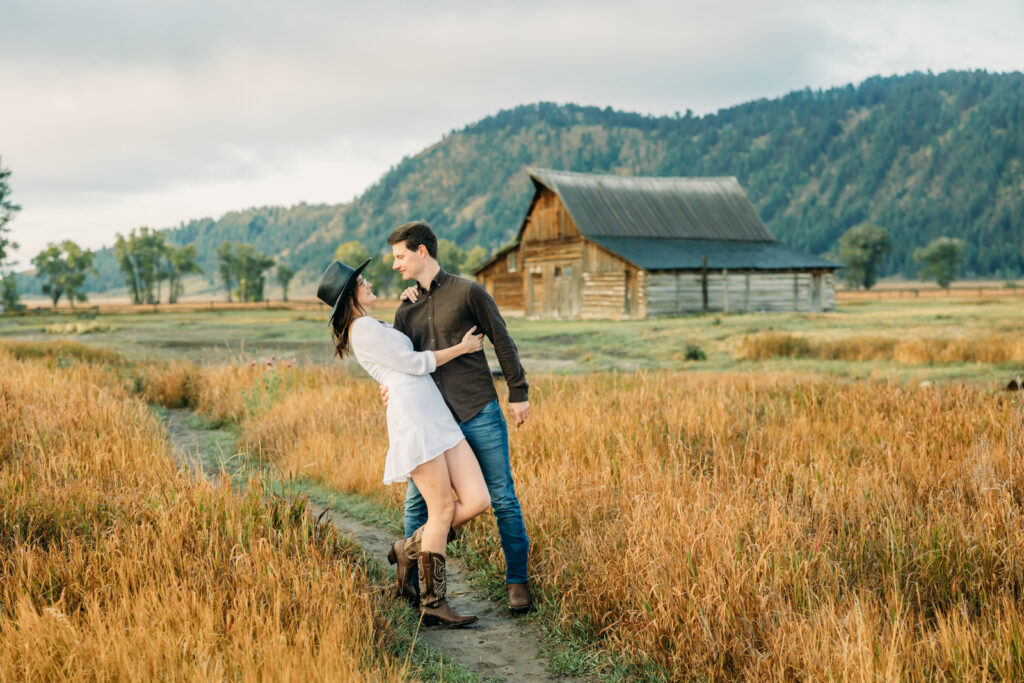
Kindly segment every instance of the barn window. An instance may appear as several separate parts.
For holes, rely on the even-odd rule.
[[[514,252],[509,253],[507,262],[508,264],[508,270],[511,274],[511,272],[516,272],[516,253]]]
[[[562,274],[562,268],[558,266],[554,267],[554,276],[559,278]]]
[[[572,277],[572,266],[564,266],[563,269],[563,273],[562,273],[564,277],[568,278]]]

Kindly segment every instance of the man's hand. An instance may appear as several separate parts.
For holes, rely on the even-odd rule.
[[[389,400],[389,390],[387,386],[381,384],[380,389],[380,394],[385,407],[387,407]]]
[[[418,294],[418,289],[415,285],[407,288],[402,292],[400,296],[400,300],[408,300],[413,303],[417,302]]]
[[[529,401],[524,401],[526,402],[509,403],[509,408],[514,422],[517,428],[524,424],[528,418],[530,413]]]

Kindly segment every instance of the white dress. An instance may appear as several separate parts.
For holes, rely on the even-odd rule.
[[[436,368],[436,357],[432,351],[415,352],[410,338],[390,326],[366,315],[355,320],[350,327],[350,343],[357,361],[376,381],[390,389],[386,415],[389,440],[383,482],[389,484],[406,481],[412,470],[458,444],[464,437],[430,375]]]

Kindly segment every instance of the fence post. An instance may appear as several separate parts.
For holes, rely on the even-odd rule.
[[[702,294],[702,309],[704,313],[707,313],[709,308],[708,299],[708,276],[707,259],[706,255],[702,255],[702,270],[701,274]]]

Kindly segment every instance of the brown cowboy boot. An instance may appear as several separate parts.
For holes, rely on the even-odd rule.
[[[458,628],[465,627],[478,621],[477,616],[466,616],[457,614],[449,605],[446,599],[446,556],[422,550],[419,554],[419,571],[422,588],[419,609],[424,626],[441,625],[448,628]]]
[[[420,526],[409,538],[395,540],[387,555],[389,563],[396,566],[396,597],[404,597],[413,607],[417,606],[419,599],[419,590],[416,580],[411,576],[412,570],[416,566],[421,543],[424,526]],[[456,529],[450,528],[448,533],[447,542],[453,541],[459,535]]]
[[[420,526],[410,537],[395,541],[388,553],[389,564],[396,565],[396,596],[405,598],[413,606],[418,605],[419,595],[418,587],[410,575],[412,569],[416,566],[424,527]]]
[[[532,596],[527,583],[508,583],[509,601],[509,608],[511,613],[517,615],[524,614],[532,610],[533,603]]]

